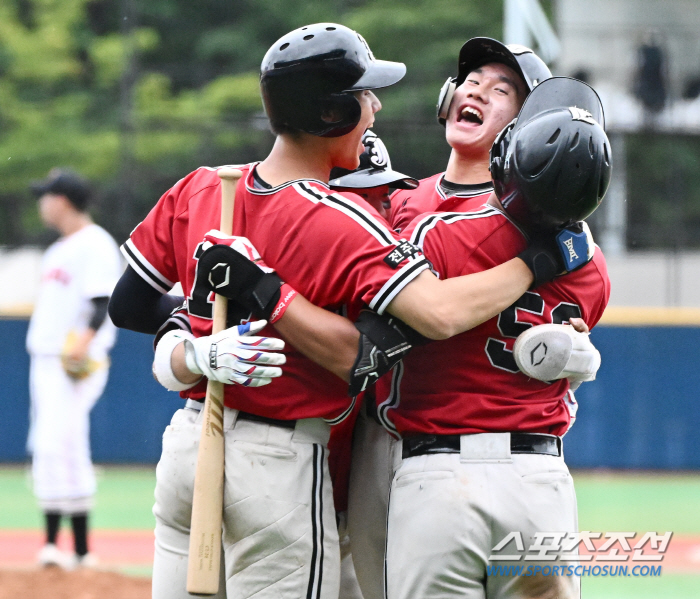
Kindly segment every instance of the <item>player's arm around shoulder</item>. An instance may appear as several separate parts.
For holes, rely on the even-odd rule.
[[[483,266],[486,270],[443,280],[439,280],[431,274],[423,273],[396,296],[388,308],[389,312],[404,321],[426,337],[433,339],[444,339],[475,327],[496,315],[516,301],[530,286],[533,280],[532,273],[522,260],[514,258],[489,269],[493,264]],[[434,269],[440,273],[465,272],[465,261],[474,254],[489,227],[475,227],[479,220],[467,214],[460,220],[454,220],[448,227],[447,220],[451,216],[446,213],[437,213],[418,220],[411,225],[411,239],[424,247],[428,260],[435,260]],[[492,219],[488,224],[492,228],[496,221]]]

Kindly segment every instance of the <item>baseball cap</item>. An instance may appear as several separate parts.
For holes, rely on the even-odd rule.
[[[81,211],[85,210],[90,198],[90,189],[86,180],[73,171],[66,169],[54,168],[49,173],[46,179],[32,182],[30,186],[31,191],[38,197],[48,193],[59,195],[64,195],[73,204],[75,208]]]
[[[369,130],[364,134],[362,142],[366,150],[360,155],[360,163],[358,168],[352,171],[335,167],[331,172],[329,186],[357,189],[367,189],[387,185],[393,188],[404,189],[414,189],[419,185],[417,180],[392,169],[388,152],[383,142],[373,131]]]
[[[496,62],[504,64],[517,73],[527,85],[530,92],[543,80],[551,77],[551,73],[546,65],[531,49],[521,45],[513,44],[506,45],[495,39],[483,37],[469,39],[462,47],[459,56],[459,69],[456,81],[458,86],[462,84],[470,72],[488,63]]]

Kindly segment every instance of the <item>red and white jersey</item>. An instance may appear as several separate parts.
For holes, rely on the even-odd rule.
[[[439,173],[428,178],[421,180],[417,188],[410,190],[396,190],[391,197],[391,208],[390,223],[393,230],[401,232],[417,217],[429,212],[441,211],[468,211],[478,208],[487,201],[493,189],[491,182],[475,185],[471,185],[466,189],[453,194],[447,195],[440,185],[444,178],[444,173]]]
[[[276,269],[280,277],[316,305],[335,311],[347,306],[349,318],[355,319],[364,303],[381,313],[398,292],[429,265],[413,246],[398,239],[388,227],[358,203],[332,192],[322,181],[296,180],[271,189],[254,188],[253,164],[240,167],[244,174],[236,189],[233,234],[246,236],[259,251],[265,262]],[[220,180],[215,169],[203,167],[183,178],[162,197],[143,222],[136,227],[122,249],[131,266],[156,289],[166,293],[178,280],[185,290],[193,333],[198,336],[211,334],[213,297],[196,279],[197,263],[204,236],[209,230],[220,226]],[[287,420],[320,417],[333,421],[344,416],[351,407],[346,384],[287,345],[284,374],[265,387],[253,389],[236,385],[226,387],[225,402],[227,406],[264,416]],[[205,384],[201,384],[181,395],[196,398],[203,397]],[[275,337],[274,328],[268,327],[261,334]]]
[[[446,340],[415,348],[393,371],[391,380],[380,379],[377,395],[378,414],[389,431],[402,436],[414,434],[457,434],[508,431],[536,432],[563,435],[568,428],[570,417],[565,399],[570,385],[566,379],[547,383],[528,378],[517,369],[512,353],[515,338],[526,329],[537,324],[566,322],[571,316],[582,317],[591,328],[600,320],[609,298],[610,286],[605,260],[600,249],[596,248],[593,260],[579,270],[526,293],[512,306],[480,326]],[[475,211],[463,213],[432,213],[414,221],[407,232],[432,263],[435,274],[444,279],[486,270],[511,259],[527,246],[525,235],[498,208],[487,205]]]

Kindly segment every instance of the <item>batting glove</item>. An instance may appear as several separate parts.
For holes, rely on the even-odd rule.
[[[552,231],[539,231],[533,235],[530,245],[517,256],[525,262],[534,275],[534,280],[530,289],[534,289],[553,280],[557,276],[563,275],[581,268],[591,260],[594,254],[595,246],[589,227],[585,222],[580,221],[565,228]]]
[[[513,355],[519,369],[527,376],[544,382],[567,378],[572,388],[577,388],[582,382],[594,380],[601,363],[601,356],[590,340],[589,334],[576,331],[573,326],[562,324],[544,324],[531,327],[519,335],[514,344]]]
[[[215,380],[227,384],[236,384],[253,387],[257,387],[269,384],[272,379],[282,375],[281,368],[268,365],[283,365],[287,360],[283,354],[275,352],[283,349],[285,344],[281,339],[253,336],[266,326],[267,322],[263,320],[232,327],[213,335],[185,340],[185,359],[188,370],[196,374],[201,374],[211,380]]]
[[[213,229],[205,237],[205,250],[199,258],[198,269],[204,275],[210,290],[238,303],[250,311],[258,318],[267,320],[272,324],[281,318],[291,301],[297,294],[293,288],[283,282],[276,272],[265,264],[256,249],[246,237],[227,236]],[[207,243],[213,244],[206,248]]]

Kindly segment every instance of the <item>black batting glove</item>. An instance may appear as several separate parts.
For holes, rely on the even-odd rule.
[[[534,289],[553,280],[557,276],[564,275],[579,269],[589,262],[593,256],[595,245],[590,230],[585,222],[581,221],[561,229],[537,231],[532,237],[529,246],[518,255],[533,273],[534,279],[530,289]]]
[[[257,318],[270,320],[272,313],[280,302],[280,289],[283,283],[280,277],[274,272],[266,272],[256,264],[228,245],[213,245],[203,252],[199,258],[198,265],[198,276],[202,278],[209,290],[235,301],[254,314]]]

